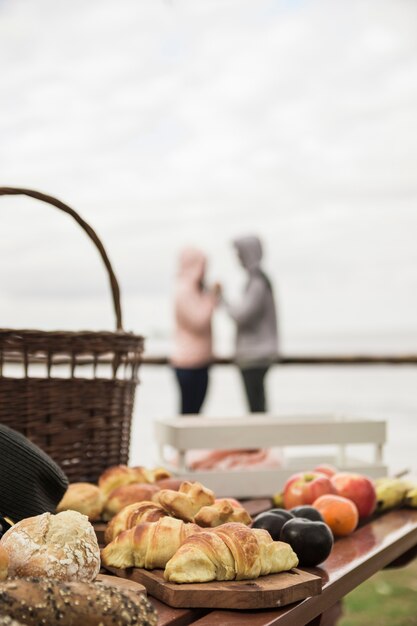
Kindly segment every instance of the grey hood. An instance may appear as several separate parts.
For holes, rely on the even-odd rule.
[[[240,237],[234,240],[233,243],[237,251],[243,267],[249,271],[259,269],[263,254],[261,242],[257,236],[246,236],[244,237]]]
[[[248,271],[248,280],[244,292],[239,300],[233,304],[224,302],[228,312],[236,324],[236,361],[242,365],[268,364],[274,360],[278,353],[278,338],[277,317],[273,289],[270,281],[261,268],[262,252],[262,246],[258,237],[254,236],[239,237],[233,242],[239,256],[242,266]]]

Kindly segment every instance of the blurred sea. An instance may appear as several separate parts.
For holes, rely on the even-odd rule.
[[[300,415],[305,414],[342,414],[348,416],[387,420],[387,443],[383,457],[392,473],[408,468],[417,475],[417,370],[415,366],[275,366],[270,371],[266,380],[270,414]],[[153,420],[158,416],[170,416],[176,414],[178,403],[178,392],[173,374],[169,367],[157,366],[143,366],[140,371],[140,384],[137,391],[132,438],[131,459],[132,463],[151,464],[156,461],[156,450],[153,439]],[[213,366],[211,370],[209,390],[203,410],[204,414],[212,416],[237,416],[245,414],[246,408],[239,374],[233,366]],[[339,353],[398,354],[415,352],[415,337],[397,337],[395,342],[394,337],[365,342],[363,337],[346,343],[343,347],[322,342],[320,351],[311,343],[307,350],[305,342],[298,349],[294,343],[291,350],[282,350],[286,354],[322,354]],[[368,446],[351,446],[351,455],[371,461],[373,449]],[[151,349],[149,353],[162,353],[157,349]]]

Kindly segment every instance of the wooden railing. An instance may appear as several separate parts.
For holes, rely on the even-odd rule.
[[[293,366],[307,365],[320,366],[325,366],[330,365],[339,366],[362,365],[394,365],[396,366],[417,365],[417,354],[411,353],[409,354],[387,354],[383,355],[361,354],[309,355],[282,355],[274,361],[274,365]],[[166,366],[170,364],[169,356],[154,356],[144,354],[142,361],[143,365],[158,366]],[[213,365],[233,365],[235,362],[232,357],[216,357],[212,361]],[[21,363],[22,359],[20,355],[9,354],[3,354],[3,363]],[[72,360],[67,356],[58,356],[53,359],[53,365],[68,365]],[[89,355],[84,358],[80,355],[77,359],[77,366],[88,365],[94,364],[95,361]],[[114,356],[99,355],[98,364],[108,364],[113,362]],[[45,356],[30,355],[29,359],[31,363],[40,364],[45,362]]]
[[[417,365],[417,354],[409,353],[411,354],[373,355],[369,354],[321,355],[298,355],[294,356],[288,355],[282,355],[273,363],[287,366],[296,365],[313,365],[317,366],[324,365],[336,365],[340,366],[359,365]],[[165,356],[155,356],[145,355],[143,359],[143,365],[163,366],[169,364],[169,358]],[[214,365],[230,365],[234,363],[233,357],[215,357],[213,361]]]

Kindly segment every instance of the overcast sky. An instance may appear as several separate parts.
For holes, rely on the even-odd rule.
[[[170,298],[177,251],[188,242],[202,247],[210,257],[210,278],[222,281],[229,296],[237,295],[243,280],[229,243],[235,235],[257,232],[265,241],[265,265],[277,288],[284,350],[307,349],[316,339],[323,348],[347,349],[358,336],[357,346],[417,350],[417,3],[413,0],[87,0],[0,0],[0,185],[29,187],[55,195],[78,210],[102,238],[121,283],[126,327],[153,337],[167,335],[171,322]],[[104,271],[89,241],[68,217],[33,200],[1,199],[0,260],[1,327],[112,328],[113,319]],[[219,350],[227,349],[232,329],[221,313],[217,321]]]

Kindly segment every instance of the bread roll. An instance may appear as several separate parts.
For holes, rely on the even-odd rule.
[[[154,495],[159,491],[158,487],[152,484],[132,484],[128,485],[124,485],[111,492],[105,504],[103,512],[103,519],[107,521],[113,518],[118,513],[128,505],[144,501],[151,501]]]
[[[8,552],[9,564],[9,575],[21,577],[28,576],[36,576],[67,581],[91,581],[95,579],[100,569],[100,553],[95,533],[93,528],[86,516],[74,511],[65,511],[54,515],[47,513],[20,521],[6,532],[1,541],[1,546]]]
[[[73,510],[85,515],[92,521],[100,519],[104,505],[105,499],[103,494],[97,486],[90,483],[81,482],[70,484],[64,496],[57,506],[57,513],[67,510]]]
[[[12,579],[0,585],[0,614],[4,613],[26,626],[53,625],[66,626],[157,626],[157,613],[145,596],[130,590],[119,590],[100,583],[85,583],[78,582],[64,583],[53,580],[42,580],[35,578]],[[6,622],[5,626],[14,626],[13,622]]]
[[[167,489],[177,491],[180,489],[181,485],[184,481],[184,479],[180,479],[174,478],[170,477],[172,478],[166,478],[158,480],[155,484],[162,490],[163,489]]]
[[[159,491],[154,497],[153,500],[161,505],[169,514],[186,522],[192,522],[195,516],[202,507],[215,504],[215,497],[213,491],[205,487],[199,482],[190,482],[186,481],[181,484],[179,491],[167,490],[167,489]]]
[[[105,496],[108,497],[111,492],[121,486],[136,483],[151,483],[155,481],[150,471],[143,467],[129,467],[125,465],[119,465],[107,469],[99,478],[98,485]]]
[[[98,485],[106,497],[115,489],[123,485],[139,483],[155,483],[156,481],[171,477],[171,473],[167,470],[161,467],[149,469],[139,466],[133,467],[129,467],[125,465],[119,465],[107,469],[99,478]]]
[[[149,470],[153,480],[152,482],[156,482],[165,479],[167,479],[172,477],[172,473],[168,470],[162,467],[158,467],[153,469]]]
[[[9,561],[8,554],[4,548],[0,544],[0,581],[2,581],[6,579],[8,574],[8,565]]]
[[[195,516],[193,522],[203,527],[215,527],[228,522],[237,522],[249,525],[252,520],[249,514],[243,507],[234,505],[233,501],[226,498],[218,499],[213,505],[202,507]]]

